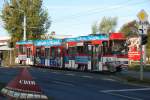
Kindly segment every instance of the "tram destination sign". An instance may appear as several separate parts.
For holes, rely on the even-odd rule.
[[[19,45],[29,44],[33,44],[33,41],[31,40],[27,40],[29,41],[20,41],[15,43]]]
[[[61,45],[62,41],[63,40],[56,39],[52,39],[54,40],[36,40],[35,42],[35,46],[57,46]]]

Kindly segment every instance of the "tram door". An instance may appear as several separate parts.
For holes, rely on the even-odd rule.
[[[91,45],[91,66],[93,71],[98,71],[99,69],[99,45]]]
[[[61,54],[62,50],[60,47],[51,47],[51,55],[50,62],[50,66],[56,67],[60,67],[61,66],[61,62],[62,58],[61,59],[62,55],[62,52]]]
[[[36,65],[40,64],[41,52],[41,48],[40,47],[36,47],[36,54],[34,60],[34,64]]]

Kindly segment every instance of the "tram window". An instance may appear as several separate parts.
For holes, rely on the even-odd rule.
[[[103,46],[108,46],[108,41],[104,41],[102,42]]]
[[[49,48],[45,48],[45,57],[48,58],[50,57],[50,49]]]
[[[43,52],[45,52],[45,48],[42,47],[41,50],[41,57],[45,57],[45,53]]]
[[[19,47],[19,53],[22,54],[23,54],[23,46],[21,44]]]
[[[124,41],[118,40],[120,41],[113,41],[112,45],[112,49],[111,47],[112,50],[112,53],[117,54],[125,53],[125,50]]]
[[[82,46],[78,46],[77,48],[77,52],[80,54],[84,54],[85,52],[84,47]]]
[[[108,41],[104,41],[102,42],[103,46],[102,49],[103,47],[102,51],[103,49],[103,54],[109,54],[110,51],[108,45]]]
[[[19,53],[21,54],[25,54],[26,52],[26,47],[25,47],[22,45],[20,45],[19,48]]]
[[[55,57],[55,48],[51,48],[51,57]]]
[[[69,54],[76,54],[77,50],[76,52],[76,47],[70,47],[69,50]]]
[[[61,54],[61,49],[59,48],[57,48],[57,56],[59,57]]]
[[[31,48],[27,48],[27,57],[29,58],[31,55]]]
[[[40,57],[41,55],[41,49],[40,48],[36,48],[36,57]]]
[[[82,48],[84,48],[84,52],[85,54],[89,54],[89,50],[88,45],[86,45]]]

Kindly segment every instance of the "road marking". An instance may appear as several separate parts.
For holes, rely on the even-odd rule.
[[[99,92],[102,92],[106,93],[111,92],[130,92],[137,91],[150,90],[150,88],[140,88],[136,89],[126,89],[114,90],[103,90]]]
[[[58,72],[52,72],[50,73],[59,74],[59,72]]]
[[[133,97],[128,96],[115,93],[106,92],[108,93],[106,94],[108,94],[121,97],[126,98],[132,100],[142,100],[144,99]]]
[[[73,84],[69,83],[62,82],[58,81],[51,81],[54,83],[63,85],[74,86]]]
[[[67,73],[69,74],[66,74],[64,75],[75,76],[75,74]]]
[[[112,81],[116,81],[116,80],[108,78],[104,78],[101,80]]]
[[[88,78],[92,79],[94,77],[90,76],[80,76],[84,78]]]
[[[42,70],[42,72],[46,72],[46,70]]]

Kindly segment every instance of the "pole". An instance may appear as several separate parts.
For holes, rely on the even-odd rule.
[[[11,64],[12,56],[11,58],[12,54],[11,56],[11,51],[10,49],[10,60],[9,58],[10,62],[10,66]]]
[[[23,40],[26,41],[26,15],[24,11],[24,19],[23,30],[24,28],[23,35]],[[26,50],[24,46],[23,49],[24,53]]]
[[[24,11],[24,26],[23,24],[24,29],[23,36],[23,40],[26,41],[26,16]]]
[[[143,52],[144,50],[143,55],[143,59],[144,65],[145,67],[146,61],[146,45],[143,45]]]
[[[143,80],[143,56],[142,52],[143,50],[142,41],[143,29],[143,25],[142,23],[142,28],[140,40],[140,80]]]

